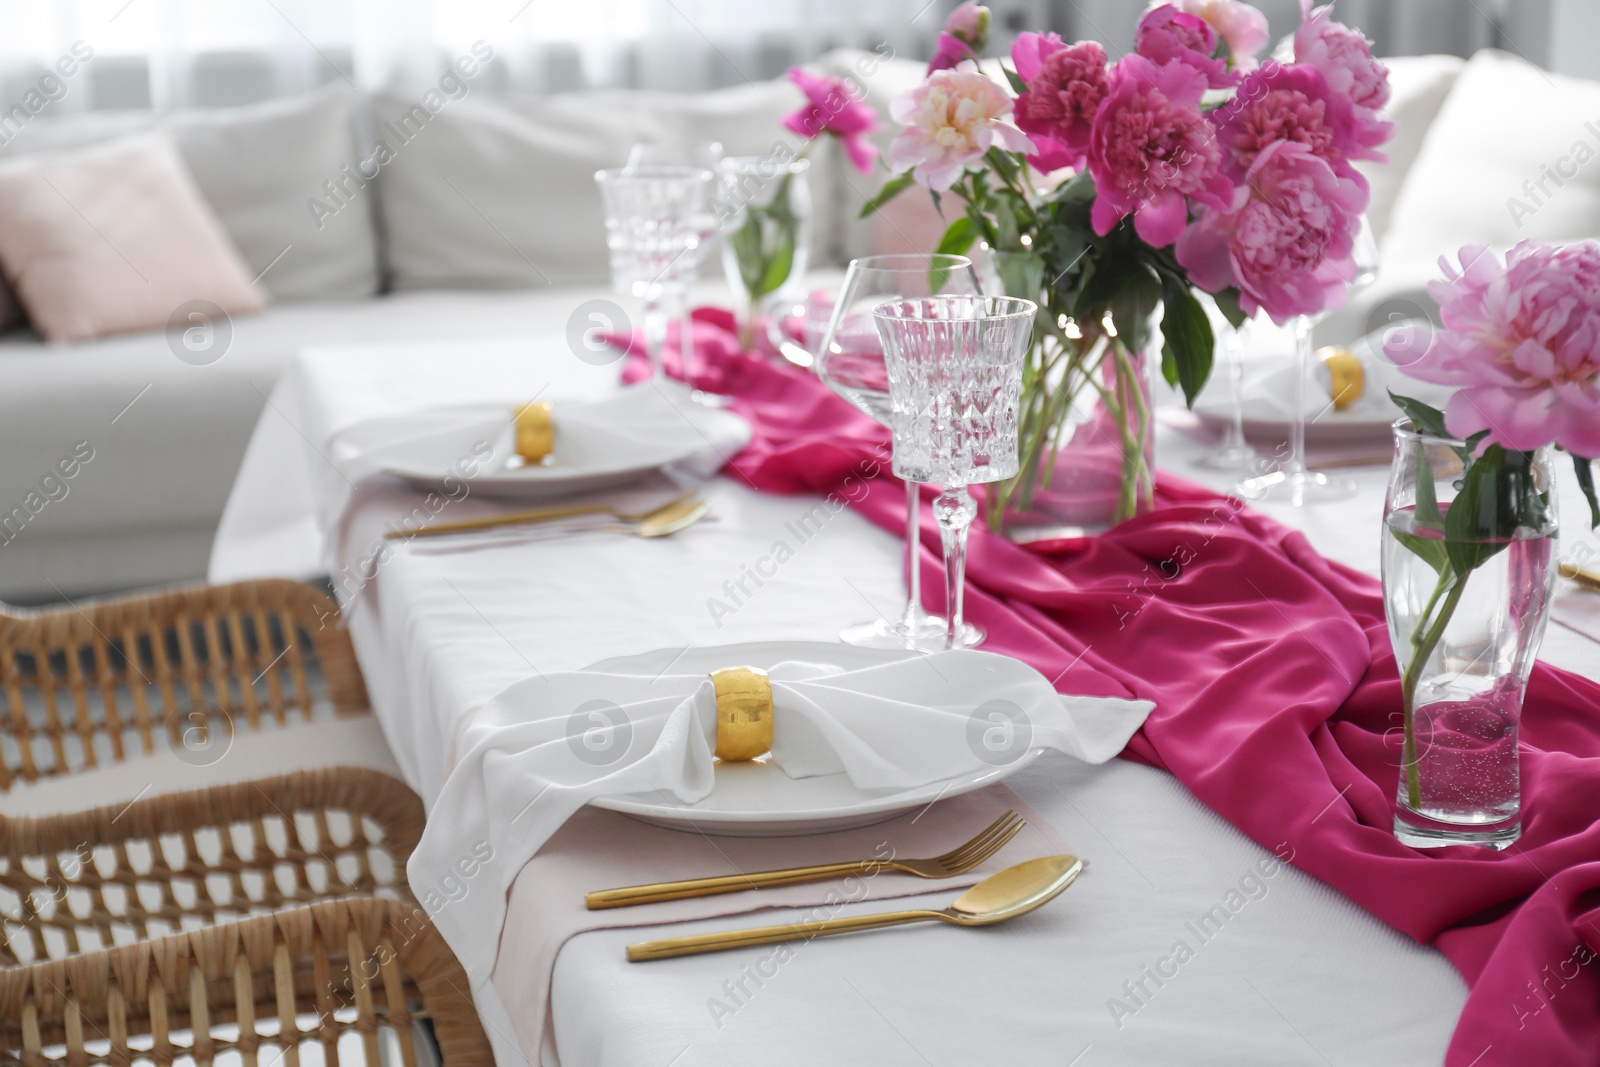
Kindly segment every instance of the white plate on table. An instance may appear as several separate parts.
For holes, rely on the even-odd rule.
[[[946,797],[959,795],[999,781],[1034,762],[1045,750],[1035,747],[1014,762],[909,789],[863,789],[842,773],[793,780],[767,758],[741,763],[715,762],[713,791],[695,804],[684,804],[669,795],[652,792],[593,799],[593,806],[617,811],[653,825],[717,836],[753,837],[796,836],[844,830],[879,823]],[[734,665],[768,668],[780,662],[797,660],[828,664],[851,670],[923,654],[862,648],[841,643],[774,641],[723,647],[660,651],[604,660],[585,669],[657,677],[669,670],[679,673],[703,673]]]
[[[1307,384],[1307,409],[1306,442],[1313,446],[1344,446],[1370,444],[1382,450],[1392,441],[1391,423],[1402,414],[1379,386],[1369,381],[1362,397],[1347,411],[1334,411],[1325,391],[1315,381]],[[1293,365],[1288,363],[1247,371],[1241,406],[1245,436],[1258,447],[1286,441],[1292,416]],[[1232,422],[1233,411],[1226,384],[1220,381],[1195,402],[1192,414],[1205,429],[1220,436]]]
[[[418,488],[455,495],[465,480],[472,492],[498,499],[533,500],[598,491],[624,485],[694,454],[705,445],[701,438],[651,442],[621,434],[611,435],[588,427],[563,433],[559,412],[555,416],[557,430],[551,457],[543,464],[519,465],[511,460],[515,453],[510,407],[504,405],[476,404],[451,406],[368,420],[345,430],[336,437],[337,447],[354,451],[382,448],[386,451],[384,469]],[[472,446],[483,441],[493,446],[493,458],[468,480],[464,478],[456,463],[473,455]]]

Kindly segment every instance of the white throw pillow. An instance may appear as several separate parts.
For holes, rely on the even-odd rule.
[[[62,153],[39,153],[0,164],[0,262],[35,328],[51,342],[81,341],[108,334],[162,328],[187,304],[213,305],[228,314],[258,311],[265,303],[232,243],[197,190],[181,158],[165,135],[154,131]]]
[[[1461,57],[1447,55],[1389,57],[1382,61],[1388,66],[1391,98],[1384,112],[1396,125],[1395,135],[1383,149],[1388,158],[1387,163],[1363,162],[1355,166],[1368,180],[1371,194],[1367,215],[1375,236],[1381,247],[1388,232],[1395,202],[1420,151],[1425,137],[1466,63]]]
[[[1433,123],[1395,203],[1384,248],[1384,259],[1432,259],[1471,243],[1502,247],[1527,239],[1559,242],[1600,235],[1600,83],[1546,73],[1517,57],[1487,49],[1474,56],[1463,69]]]
[[[780,118],[804,102],[799,90],[783,80],[701,94],[626,92],[565,94],[530,100],[476,96],[452,102],[434,114],[418,114],[411,99],[384,93],[374,99],[376,131],[392,157],[380,168],[378,182],[392,289],[521,288],[553,284],[604,282],[607,276],[607,252],[595,170],[623,165],[634,143],[722,143],[727,155],[766,154],[780,141],[794,150],[799,142],[780,127]],[[828,205],[828,145],[813,153],[813,263],[832,251],[820,236],[836,230]],[[706,257],[702,274],[721,272],[715,255]]]
[[[345,176],[358,168],[356,125],[365,107],[361,96],[341,83],[302,96],[241,107],[170,112],[92,113],[32,121],[0,151],[0,158],[86,145],[144,130],[161,129],[169,133],[203,194],[262,286],[277,300],[346,300],[372,295],[378,290],[379,274],[371,188],[361,189]],[[354,194],[330,216],[313,211],[313,198],[334,205],[324,182],[341,183]]]

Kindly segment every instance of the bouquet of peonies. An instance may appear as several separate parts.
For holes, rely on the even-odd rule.
[[[1176,0],[1151,6],[1137,26],[1135,51],[1110,64],[1101,44],[1030,32],[1017,37],[1007,63],[979,67],[990,23],[986,8],[963,3],[948,21],[924,82],[891,104],[891,117],[900,127],[886,155],[893,176],[863,209],[864,218],[913,185],[924,186],[950,220],[937,251],[963,253],[982,241],[1009,293],[1042,304],[1025,376],[1021,431],[1022,475],[989,498],[992,524],[1012,504],[1027,509],[1035,485],[1047,484],[1076,397],[1090,389],[1122,437],[1122,488],[1115,518],[1126,518],[1150,503],[1149,416],[1140,366],[1160,314],[1162,372],[1192,402],[1210,374],[1214,342],[1210,319],[1195,294],[1205,291],[1234,325],[1261,311],[1279,322],[1338,306],[1356,272],[1352,253],[1369,193],[1354,161],[1383,158],[1378,150],[1393,132],[1380,113],[1388,97],[1387,73],[1362,35],[1302,0],[1303,19],[1285,61],[1257,59],[1269,39],[1263,13],[1237,0]]]
[[[1419,677],[1457,609],[1472,573],[1514,543],[1520,532],[1550,526],[1552,488],[1535,474],[1536,451],[1552,445],[1570,454],[1589,507],[1591,527],[1600,527],[1600,514],[1590,461],[1600,457],[1600,244],[1592,241],[1556,248],[1526,240],[1510,251],[1504,262],[1480,245],[1459,250],[1459,270],[1442,259],[1445,280],[1430,284],[1430,293],[1440,303],[1443,328],[1420,353],[1417,330],[1399,326],[1385,338],[1386,355],[1415,379],[1458,387],[1443,411],[1407,397],[1390,394],[1421,434],[1454,441],[1461,468],[1455,498],[1443,507],[1432,495],[1430,478],[1421,471],[1413,529],[1393,536],[1437,574],[1437,583],[1411,639],[1410,662],[1403,677],[1406,786],[1413,807],[1419,803],[1416,736],[1412,704]]]

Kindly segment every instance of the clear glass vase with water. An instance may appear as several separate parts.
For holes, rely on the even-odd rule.
[[[1396,446],[1382,536],[1383,586],[1388,627],[1401,678],[1403,707],[1388,738],[1399,768],[1394,832],[1401,841],[1418,848],[1465,844],[1504,849],[1520,835],[1519,733],[1525,687],[1544,632],[1557,573],[1557,517],[1550,449],[1515,454],[1490,475],[1466,475],[1475,448],[1466,442],[1421,434],[1403,422],[1395,424]]]

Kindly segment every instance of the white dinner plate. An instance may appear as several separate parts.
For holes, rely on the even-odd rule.
[[[1370,381],[1362,397],[1348,411],[1333,410],[1325,392],[1315,382],[1308,382],[1306,440],[1312,446],[1330,446],[1371,444],[1382,447],[1392,440],[1391,423],[1402,415],[1383,390]],[[1281,442],[1287,438],[1292,413],[1293,365],[1286,363],[1247,371],[1241,406],[1245,435],[1254,444]],[[1193,411],[1198,421],[1210,431],[1221,435],[1233,418],[1232,406],[1225,383],[1220,382],[1196,401]]]
[[[684,804],[654,791],[591,800],[594,806],[617,811],[652,825],[719,836],[755,837],[808,835],[872,825],[946,797],[959,795],[1001,780],[1035,761],[1045,749],[1035,747],[1012,763],[908,789],[863,789],[843,773],[794,780],[767,758],[741,763],[715,762],[713,791],[695,804]],[[788,660],[832,664],[851,671],[923,653],[861,648],[840,643],[776,641],[684,650],[666,650],[604,660],[584,669],[656,677],[670,670],[680,673],[710,672],[733,664],[766,668]]]
[[[500,458],[514,456],[510,409],[501,405],[480,404],[442,407],[425,412],[373,419],[353,426],[338,435],[339,446],[357,450],[382,446],[388,454],[384,468],[419,489],[449,493],[458,492],[463,477],[455,465],[466,453],[467,444],[492,434],[496,459],[469,479],[472,491],[489,498],[532,500],[604,490],[627,484],[695,453],[704,444],[699,438],[657,442],[594,431],[593,427],[563,433],[559,412],[554,416],[557,430],[550,460],[540,465],[515,465]],[[452,425],[468,428],[463,441],[446,444]],[[414,433],[420,419],[442,428],[439,432]]]

